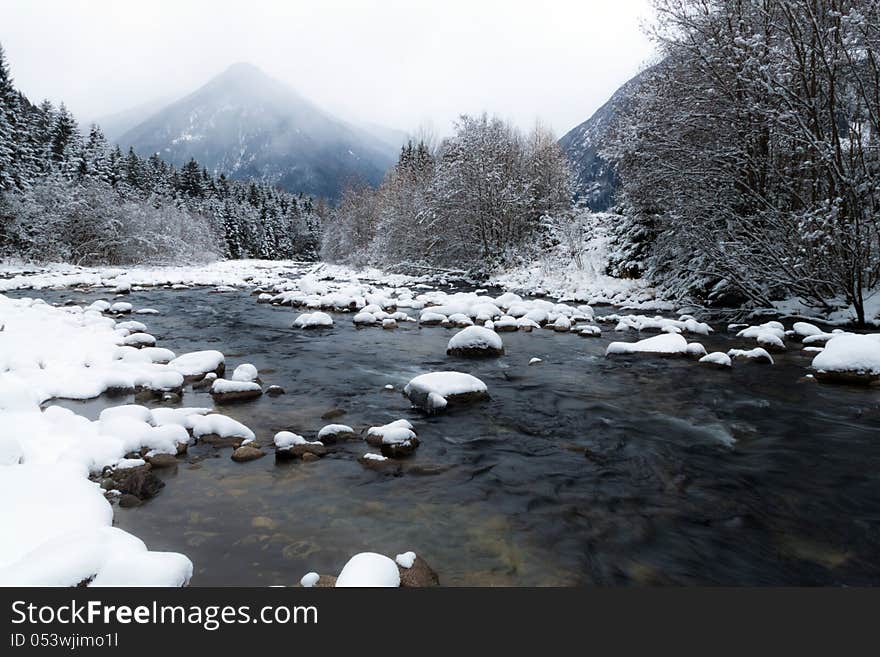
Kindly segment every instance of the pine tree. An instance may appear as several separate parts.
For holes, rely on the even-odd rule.
[[[50,149],[52,161],[56,164],[62,173],[68,174],[76,170],[80,154],[79,131],[74,117],[62,102],[55,114],[52,128]]]

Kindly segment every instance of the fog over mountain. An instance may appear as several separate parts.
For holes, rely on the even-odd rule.
[[[448,136],[458,114],[488,111],[528,131],[537,119],[561,135],[585,119],[653,55],[653,47],[639,25],[651,13],[649,0],[620,0],[614,3],[556,0],[545,8],[527,0],[450,0],[440,3],[423,0],[263,0],[245,5],[231,0],[154,0],[146,4],[103,0],[3,0],[0,4],[0,40],[15,65],[15,84],[36,103],[47,97],[57,105],[61,100],[85,123],[160,99],[182,98],[233,62],[248,61],[326,110],[354,124],[373,123],[409,132],[429,124],[437,136]]]
[[[237,179],[255,179],[270,182],[288,190],[333,198],[349,183],[377,184],[396,157],[404,136],[387,130],[379,137],[380,128],[365,129],[346,122],[325,111],[287,85],[272,78],[251,64],[238,62],[190,94],[168,105],[115,139],[124,150],[130,146],[145,157],[157,152],[166,161],[180,167],[193,157],[213,174],[223,173]]]

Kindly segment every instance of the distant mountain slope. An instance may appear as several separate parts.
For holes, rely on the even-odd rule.
[[[163,158],[179,166],[193,158],[214,173],[225,173],[233,178],[266,180],[290,191],[336,198],[347,183],[379,183],[388,167],[395,161],[397,149],[366,131],[339,120],[252,65],[237,63],[191,94],[161,110],[120,137],[118,141],[123,148],[131,146],[144,157],[158,151]]]
[[[91,124],[95,123],[100,126],[109,143],[114,144],[127,132],[168,105],[174,99],[167,97],[155,99],[121,111],[91,119],[80,124],[80,128],[83,134],[87,134]]]
[[[593,211],[607,211],[613,203],[617,185],[616,171],[612,165],[599,155],[615,125],[615,121],[638,88],[640,83],[652,69],[646,69],[620,87],[591,117],[568,132],[558,142],[571,163],[576,175],[576,184],[580,196],[586,200]]]

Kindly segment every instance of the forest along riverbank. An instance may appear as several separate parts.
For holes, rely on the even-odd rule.
[[[193,585],[294,584],[308,571],[335,575],[355,552],[370,551],[393,556],[411,550],[428,560],[444,585],[506,585],[675,583],[722,584],[873,584],[880,580],[880,539],[870,530],[880,519],[876,475],[865,467],[880,455],[875,436],[880,420],[876,395],[866,387],[824,385],[804,377],[815,354],[790,341],[788,351],[773,353],[774,365],[739,359],[731,368],[702,366],[693,358],[654,358],[643,354],[605,357],[611,341],[630,342],[653,335],[645,320],[597,321],[602,335],[588,338],[567,330],[499,331],[505,355],[478,360],[447,357],[447,343],[457,329],[401,320],[393,331],[352,321],[358,313],[331,313],[332,328],[312,330],[290,328],[301,311],[261,302],[237,289],[136,290],[125,298],[137,308],[153,308],[158,314],[137,316],[160,346],[179,354],[210,348],[224,353],[228,372],[243,362],[256,365],[263,388],[280,385],[286,393],[237,404],[214,404],[210,394],[185,386],[181,401],[144,400],[146,407],[211,407],[249,427],[268,456],[240,464],[229,458],[231,449],[195,443],[171,466],[152,470],[166,487],[140,505],[114,509],[114,525],[143,539],[151,549],[185,553],[194,563]],[[337,442],[318,461],[274,460],[272,436],[289,430],[312,442],[325,424],[345,424],[359,432],[400,419],[408,420],[419,438],[418,450],[387,468],[370,468],[358,459],[376,450],[358,439]],[[414,409],[400,391],[415,376],[440,369],[471,373],[486,384],[491,399],[430,416]],[[707,351],[752,350],[771,328],[740,337],[721,326],[716,334],[684,333],[686,344],[698,340]],[[102,396],[88,401],[52,401],[94,421],[104,408],[134,401],[133,397]],[[107,298],[107,291],[40,291],[50,304]],[[660,334],[667,344],[677,336]]]

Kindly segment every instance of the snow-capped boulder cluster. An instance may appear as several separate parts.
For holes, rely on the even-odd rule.
[[[781,322],[775,321],[770,321],[760,325],[750,326],[737,331],[736,338],[754,339],[759,347],[771,352],[782,352],[786,350],[786,346],[784,340],[786,334],[784,326]]]
[[[615,331],[622,331],[631,330],[641,332],[688,333],[707,336],[714,331],[708,324],[698,321],[690,315],[684,315],[675,320],[658,316],[651,317],[636,314],[630,315],[609,314],[604,316],[596,317],[596,321],[606,323],[615,323]]]

